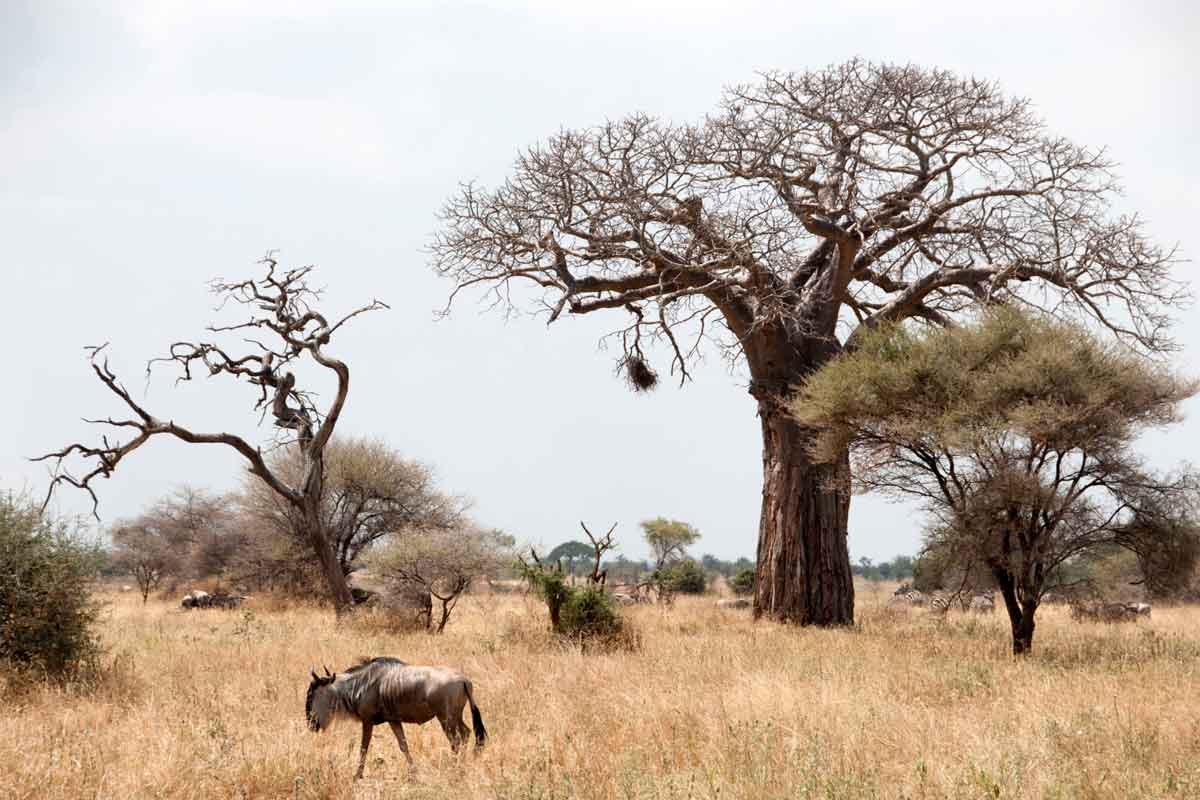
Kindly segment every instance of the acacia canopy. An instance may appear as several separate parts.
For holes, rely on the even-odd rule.
[[[807,623],[844,623],[852,620],[853,592],[845,536],[849,498],[833,488],[841,464],[813,465],[805,458],[807,434],[783,411],[789,396],[807,374],[835,356],[855,334],[885,322],[909,319],[945,324],[982,300],[1016,302],[1092,320],[1143,350],[1169,349],[1167,307],[1185,296],[1170,274],[1174,253],[1147,240],[1137,217],[1112,214],[1108,203],[1118,189],[1105,153],[1050,134],[1025,100],[1007,97],[991,82],[910,66],[878,65],[856,60],[813,72],[764,74],[758,83],[728,89],[716,112],[696,124],[674,124],[639,113],[587,129],[561,132],[520,155],[508,179],[492,190],[468,184],[444,206],[444,226],[432,243],[433,267],[456,283],[452,295],[476,287],[505,309],[531,307],[553,322],[563,315],[612,310],[625,314],[615,331],[631,382],[644,389],[655,381],[648,344],[662,343],[681,382],[708,342],[747,367],[763,424],[764,486],[757,564],[756,613]]]
[[[1133,550],[1145,561],[1154,561],[1157,553],[1195,553],[1186,541],[1196,533],[1186,516],[1195,509],[1196,480],[1190,475],[1157,476],[1145,467],[1131,449],[1136,436],[1146,428],[1176,422],[1180,402],[1196,393],[1197,385],[1115,343],[1104,344],[1081,328],[1003,308],[986,311],[979,325],[932,330],[921,336],[896,324],[862,336],[856,349],[812,374],[791,406],[802,423],[821,429],[811,448],[817,460],[837,458],[849,447],[858,486],[922,499],[932,518],[926,544],[967,571],[983,566],[999,587],[1009,610],[1015,653],[1027,652],[1032,642],[1035,612],[1044,594],[1054,588],[1067,561],[1113,544]]]

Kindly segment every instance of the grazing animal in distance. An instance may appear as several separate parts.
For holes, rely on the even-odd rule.
[[[1151,605],[1146,603],[1094,602],[1078,602],[1071,605],[1071,618],[1076,622],[1092,621],[1109,623],[1133,621],[1140,617],[1150,618]]]
[[[976,594],[972,597],[969,603],[969,610],[976,613],[990,613],[994,612],[996,607],[994,594],[991,590]]]
[[[223,608],[230,609],[239,607],[246,598],[238,595],[229,595],[222,593],[210,594],[200,590],[195,590],[184,597],[181,605],[184,609],[207,608]]]
[[[892,602],[901,602],[916,606],[924,606],[928,601],[928,597],[908,583],[904,583],[895,591],[892,598]]]
[[[744,598],[727,598],[716,601],[716,607],[720,609],[742,609],[751,607],[751,600]]]
[[[361,779],[374,727],[385,722],[389,723],[409,767],[413,764],[402,727],[402,723],[421,724],[437,717],[455,753],[468,740],[471,732],[462,720],[464,705],[469,702],[477,750],[483,747],[487,734],[478,708],[473,697],[473,683],[459,672],[442,667],[410,665],[392,656],[367,659],[341,673],[330,673],[327,668],[323,677],[310,670],[311,680],[306,697],[305,716],[310,729],[315,732],[323,731],[338,717],[358,718],[362,725],[360,756],[356,777]]]

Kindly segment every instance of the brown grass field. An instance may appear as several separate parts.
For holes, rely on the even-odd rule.
[[[181,612],[173,602],[151,600],[145,608],[133,594],[105,594],[104,637],[112,669],[98,690],[37,686],[0,695],[0,798],[546,798],[1200,798],[1200,608],[1156,608],[1150,621],[1114,627],[1072,623],[1064,608],[1044,609],[1032,658],[1012,659],[1001,613],[987,619],[887,608],[888,586],[859,589],[858,626],[844,630],[799,629],[751,621],[747,612],[717,611],[711,597],[680,600],[673,608],[640,607],[627,610],[644,642],[640,652],[594,655],[559,645],[546,633],[544,607],[521,595],[469,595],[444,635],[395,634],[369,619],[339,626],[329,611],[253,599],[246,610]],[[306,730],[302,710],[310,663],[339,669],[365,654],[394,654],[412,662],[453,666],[471,676],[491,739],[483,754],[454,756],[436,722],[407,731],[418,769],[410,775],[386,726],[376,733],[364,781],[353,783],[359,730],[353,722],[316,735]]]

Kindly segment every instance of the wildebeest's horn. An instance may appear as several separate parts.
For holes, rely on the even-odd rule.
[[[324,666],[326,677],[332,677],[332,674],[327,666]]]
[[[310,674],[313,680],[315,681],[319,680],[319,677],[315,671],[315,668],[311,667],[310,668]]]

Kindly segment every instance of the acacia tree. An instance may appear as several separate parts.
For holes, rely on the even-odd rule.
[[[566,571],[570,575],[574,576],[579,568],[585,565],[593,556],[593,547],[577,540],[570,540],[560,544],[554,548],[546,555],[545,560],[549,563],[565,562]]]
[[[124,570],[134,577],[143,599],[143,604],[147,602],[149,593],[159,586],[163,578],[179,572],[185,563],[180,552],[153,518],[142,517],[117,525],[112,532],[113,549],[112,558],[114,566]]]
[[[373,570],[386,584],[401,590],[414,589],[438,601],[440,608],[438,619],[433,620],[432,608],[426,624],[436,633],[442,633],[459,599],[475,579],[496,574],[513,561],[513,555],[502,532],[481,530],[470,525],[459,525],[455,527],[414,532],[391,544],[371,560]]]
[[[443,208],[444,227],[432,242],[433,267],[456,282],[453,293],[479,286],[501,307],[523,302],[518,284],[532,286],[532,304],[552,323],[564,313],[624,312],[627,322],[614,333],[623,345],[622,364],[635,388],[653,387],[657,375],[648,362],[648,345],[657,340],[670,352],[670,370],[682,381],[709,341],[747,368],[762,427],[764,481],[758,541],[755,613],[806,624],[850,623],[853,615],[853,587],[846,539],[849,496],[842,489],[846,458],[817,465],[807,454],[812,433],[786,411],[788,399],[802,378],[841,353],[859,330],[902,318],[944,324],[983,298],[1016,298],[1067,314],[1085,314],[1148,350],[1165,347],[1163,304],[1182,296],[1168,275],[1174,254],[1147,241],[1136,218],[1110,216],[1106,203],[1116,190],[1108,159],[1101,153],[1048,134],[1025,100],[1007,98],[995,84],[939,71],[853,61],[813,72],[766,74],[758,84],[728,89],[718,111],[698,125],[675,125],[640,114],[585,130],[561,132],[520,156],[509,179],[491,191],[468,184]]]
[[[334,549],[340,569],[347,577],[354,571],[363,552],[382,539],[411,531],[449,530],[461,526],[466,501],[438,490],[432,470],[419,462],[408,459],[381,440],[365,438],[333,438],[324,450],[326,474],[318,507],[321,524]],[[243,489],[239,504],[255,529],[266,529],[284,537],[305,536],[304,510],[293,505],[267,485],[251,476]],[[305,468],[303,448],[291,446],[272,455],[267,462],[273,472],[291,483],[300,480]]]
[[[850,446],[860,487],[923,500],[932,518],[925,545],[942,560],[968,572],[981,566],[1001,590],[1011,625],[1013,653],[1024,654],[1032,648],[1036,612],[1045,593],[1062,585],[1064,564],[1116,544],[1148,557],[1155,552],[1196,555],[1178,540],[1194,537],[1194,525],[1183,524],[1195,506],[1197,483],[1190,475],[1159,477],[1143,467],[1130,448],[1136,436],[1147,427],[1176,421],[1179,402],[1195,394],[1198,386],[1116,345],[1103,345],[1083,329],[1004,309],[994,309],[976,326],[934,331],[920,337],[895,326],[863,337],[859,347],[811,376],[791,406],[803,423],[822,428],[812,448],[816,459],[838,458]]]
[[[700,532],[689,524],[681,521],[657,517],[640,523],[646,543],[649,545],[654,559],[652,578],[660,602],[671,603],[678,576],[674,570],[682,563],[687,554],[687,548],[702,538]]]
[[[262,449],[236,434],[200,432],[154,415],[134,398],[110,368],[102,346],[88,348],[92,369],[102,384],[122,401],[131,415],[86,421],[134,434],[129,440],[113,442],[105,435],[98,446],[76,442],[34,460],[50,460],[56,465],[46,501],[59,484],[69,484],[90,493],[94,511],[99,507],[92,481],[110,476],[121,461],[155,436],[170,436],[191,444],[228,446],[243,456],[248,470],[294,510],[298,530],[318,560],[336,610],[340,614],[352,607],[352,596],[321,511],[325,477],[325,451],[344,408],[350,387],[350,367],[325,350],[334,334],[345,324],[362,313],[388,307],[377,299],[331,322],[316,306],[321,294],[307,284],[312,266],[281,271],[271,254],[262,260],[264,276],[235,282],[213,281],[211,288],[224,304],[246,307],[252,313],[248,321],[208,327],[210,334],[235,334],[237,343],[253,347],[248,353],[233,352],[218,341],[174,342],[165,356],[148,362],[147,375],[159,363],[179,368],[178,381],[191,381],[196,370],[209,377],[228,376],[256,387],[260,393],[253,410],[270,415],[278,432],[274,446],[290,444],[300,452],[301,469],[289,479],[270,468]],[[318,408],[314,394],[299,387],[294,370],[307,357],[336,378],[336,394],[324,411]],[[72,458],[84,461],[83,473],[78,477],[68,469]]]

